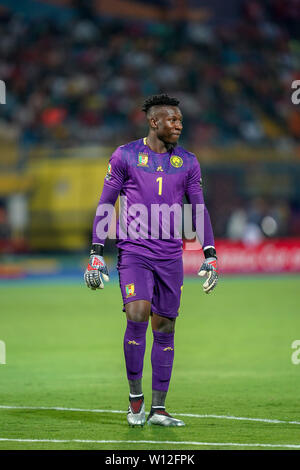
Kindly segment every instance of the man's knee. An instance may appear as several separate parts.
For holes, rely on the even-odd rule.
[[[150,302],[141,300],[137,300],[139,301],[134,301],[129,303],[125,305],[126,315],[129,320],[137,322],[143,322],[148,321],[151,310],[151,306]]]
[[[152,320],[152,329],[159,332],[164,333],[174,333],[175,329],[175,323],[176,319],[174,318],[169,318],[158,315],[153,313]]]

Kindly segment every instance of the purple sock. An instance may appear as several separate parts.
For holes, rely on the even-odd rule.
[[[153,336],[154,338],[151,356],[152,368],[152,389],[162,391],[168,391],[169,383],[171,378],[173,362],[174,358],[174,333],[162,333],[157,331],[153,331]]]
[[[146,344],[146,333],[148,325],[148,322],[135,322],[127,319],[127,326],[124,337],[124,351],[127,374],[128,380],[136,380],[142,377],[144,357]]]

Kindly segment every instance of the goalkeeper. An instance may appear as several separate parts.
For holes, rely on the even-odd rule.
[[[146,421],[144,397],[142,385],[143,366],[146,343],[146,333],[150,318],[153,337],[151,357],[152,369],[152,394],[151,409],[147,419],[148,425],[171,426],[184,426],[184,422],[171,416],[166,410],[165,403],[171,377],[174,357],[174,344],[175,324],[179,309],[183,278],[182,239],[171,234],[167,239],[162,236],[164,229],[163,220],[155,221],[159,226],[159,236],[153,239],[151,228],[141,226],[140,237],[132,236],[130,230],[130,217],[127,217],[126,236],[120,236],[120,226],[117,231],[118,263],[117,267],[127,324],[124,337],[124,355],[129,388],[129,403],[127,419],[129,425],[144,425]],[[128,209],[135,204],[143,205],[150,215],[152,205],[166,205],[170,207],[177,204],[182,208],[184,194],[192,207],[193,226],[197,228],[197,207],[202,207],[203,223],[199,234],[205,260],[199,270],[198,275],[206,278],[202,288],[207,295],[215,288],[218,279],[216,254],[213,232],[209,215],[204,203],[200,165],[195,155],[177,145],[183,126],[179,101],[166,95],[154,95],[146,100],[143,108],[149,124],[149,131],[146,137],[117,148],[110,159],[107,173],[93,226],[93,237],[89,263],[84,276],[87,286],[92,289],[103,289],[105,281],[109,280],[108,270],[103,256],[104,252],[105,236],[99,235],[99,227],[103,218],[103,207],[109,204],[113,207],[119,195],[126,196]]]

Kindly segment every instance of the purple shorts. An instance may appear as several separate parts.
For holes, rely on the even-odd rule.
[[[165,317],[172,318],[177,317],[180,304],[180,300],[183,283],[183,264],[182,257],[169,260],[153,260],[143,256],[121,251],[119,252],[117,268],[119,273],[119,279],[123,300],[124,308],[127,303],[138,300],[145,300],[150,302],[152,312]]]

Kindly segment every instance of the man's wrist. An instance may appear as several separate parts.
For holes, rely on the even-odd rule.
[[[94,255],[103,256],[104,248],[105,247],[101,244],[92,244],[92,249],[91,247],[90,255]]]
[[[209,258],[215,258],[217,259],[216,251],[215,248],[211,246],[211,247],[204,248],[203,251],[204,255],[206,259]]]

